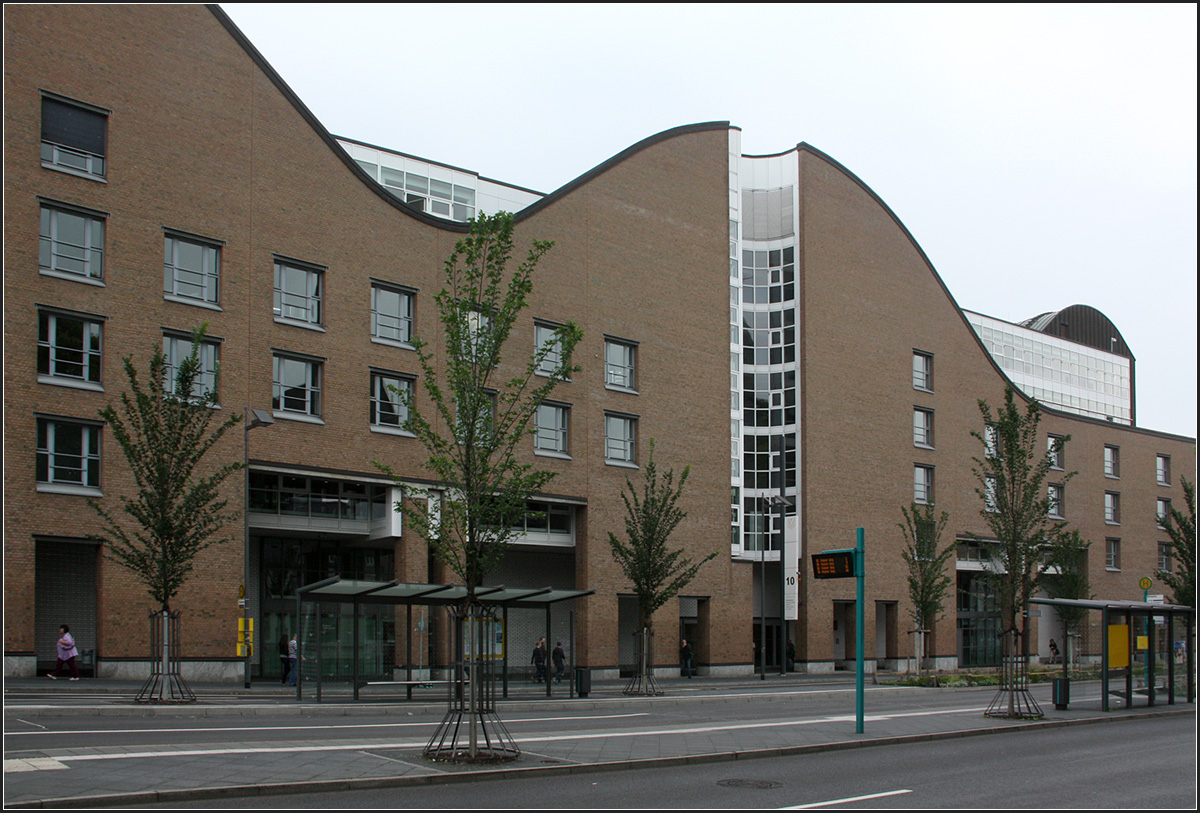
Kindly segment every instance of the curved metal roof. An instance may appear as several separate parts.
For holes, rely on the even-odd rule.
[[[395,580],[387,582],[333,578],[303,586],[297,590],[300,601],[321,602],[349,602],[432,605],[451,605],[459,603],[466,598],[466,588],[461,585],[406,583]],[[509,607],[536,608],[559,602],[583,597],[594,594],[595,590],[570,590],[545,588],[507,588],[503,586],[485,586],[477,589],[476,596],[483,603]]]
[[[1097,309],[1088,305],[1076,304],[1059,311],[1042,313],[1018,323],[1020,326],[1062,338],[1104,351],[1130,358],[1134,358],[1120,332],[1109,318]]]

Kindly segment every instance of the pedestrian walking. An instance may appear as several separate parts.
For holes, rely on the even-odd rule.
[[[79,672],[76,660],[78,653],[75,640],[69,630],[69,625],[60,625],[60,637],[57,641],[57,660],[55,669],[46,675],[51,679],[57,679],[64,665],[69,665],[72,672],[71,681],[79,681]]]
[[[540,637],[532,653],[531,662],[534,667],[534,681],[541,683],[546,677],[546,658],[545,639]]]
[[[278,646],[278,650],[281,668],[281,685],[287,685],[291,665],[289,647],[289,641],[286,634],[281,636]]]
[[[555,682],[559,683],[564,675],[566,660],[565,652],[562,646],[561,642],[557,642],[555,648],[552,653],[552,660],[556,671],[555,678]]]
[[[1050,663],[1058,663],[1060,654],[1059,649],[1054,639],[1050,639],[1049,643],[1050,659]]]
[[[692,676],[692,661],[694,654],[693,647],[683,638],[680,650],[680,657],[681,671],[682,675],[690,679]]]

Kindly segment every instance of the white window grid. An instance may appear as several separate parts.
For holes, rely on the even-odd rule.
[[[37,422],[36,479],[38,483],[100,488],[100,427],[87,424],[38,417]]]
[[[607,460],[629,464],[636,464],[636,443],[637,419],[630,416],[606,414],[605,419],[605,433],[606,439],[605,456]]]
[[[613,340],[605,340],[605,381],[608,385],[630,390],[636,389],[636,347],[629,343]]]
[[[103,279],[103,265],[105,220],[100,217],[43,204],[40,215],[39,269],[56,274],[64,274],[98,281]]]
[[[931,504],[934,500],[934,471],[932,467],[918,464],[914,466],[914,501],[919,504]]]
[[[569,416],[569,410],[567,406],[559,404],[544,404],[538,406],[535,416],[535,447],[537,451],[548,452],[565,455],[569,453],[568,442]]]
[[[372,284],[371,322],[371,335],[377,338],[404,343],[410,342],[412,338],[414,311],[414,294],[410,291],[401,288],[379,284]]]
[[[202,341],[197,348],[201,371],[193,383],[191,398],[196,399],[202,398],[211,392],[215,399],[217,384],[217,375],[219,359],[219,344],[212,341]],[[163,350],[165,363],[164,376],[164,391],[174,394],[179,367],[191,354],[193,343],[192,338],[180,335],[164,334],[163,341]]]
[[[219,301],[220,251],[218,246],[175,235],[167,234],[164,243],[164,263],[163,286],[164,295],[195,300],[216,305]]]
[[[321,381],[322,365],[319,361],[280,355],[275,355],[273,366],[273,409],[280,411],[315,417],[320,417],[322,404]]]
[[[274,314],[276,318],[316,325],[322,324],[322,282],[323,272],[318,269],[277,261],[274,272]]]
[[[373,372],[371,376],[370,425],[384,428],[403,429],[409,417],[408,405],[411,399],[413,382],[409,377]]]
[[[38,374],[46,377],[74,380],[97,384],[101,382],[102,358],[102,322],[83,317],[43,311],[39,313],[38,342]]]

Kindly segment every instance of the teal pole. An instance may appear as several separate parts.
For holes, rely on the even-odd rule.
[[[859,527],[856,532],[855,563],[856,589],[856,733],[860,734],[864,733],[864,637],[865,633],[864,604],[865,551],[864,540],[864,529]]]

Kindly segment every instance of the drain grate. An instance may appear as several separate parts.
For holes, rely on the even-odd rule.
[[[782,783],[769,780],[726,779],[717,781],[718,786],[731,788],[752,789],[772,789],[782,787]]]

